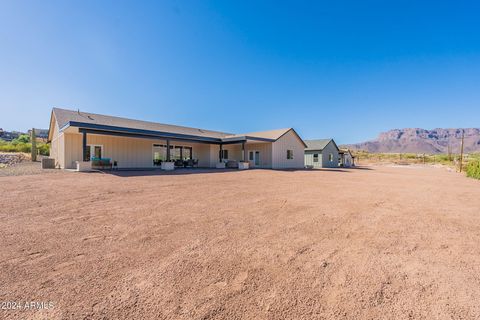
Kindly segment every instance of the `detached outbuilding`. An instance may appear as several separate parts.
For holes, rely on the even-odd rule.
[[[355,166],[355,162],[354,161],[355,157],[354,157],[349,149],[347,149],[343,148],[339,150],[340,162],[340,166],[343,167],[348,167]]]
[[[333,139],[319,139],[317,140],[305,140],[307,147],[305,150],[305,166],[311,168],[335,168],[339,166],[339,149],[337,145]]]

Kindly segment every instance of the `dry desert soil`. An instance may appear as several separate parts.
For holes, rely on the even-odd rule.
[[[0,303],[0,319],[480,319],[480,182],[440,168],[372,166],[354,169],[283,171],[262,170],[230,171],[180,170],[174,173],[144,172],[121,172],[113,174],[61,172],[54,174],[0,177]],[[12,310],[12,301],[21,305],[25,302],[52,302],[51,308],[41,310],[20,308]]]

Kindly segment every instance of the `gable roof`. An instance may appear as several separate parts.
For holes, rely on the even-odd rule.
[[[317,139],[315,140],[304,140],[307,146],[306,150],[322,150],[331,142],[333,143],[337,150],[338,150],[338,147],[333,139]]]
[[[293,128],[285,128],[283,129],[279,129],[266,131],[258,132],[254,132],[242,134],[238,134],[232,135],[225,137],[227,138],[248,137],[253,137],[267,139],[272,140],[276,140],[278,139],[290,130]]]
[[[70,110],[58,108],[53,108],[49,136],[51,131],[54,118],[60,130],[69,126],[73,126],[91,128],[99,128],[107,130],[118,131],[128,130],[135,132],[141,131],[150,134],[163,133],[174,134],[180,137],[196,137],[208,139],[215,143],[240,141],[249,139],[274,142],[290,131],[294,132],[301,142],[306,147],[304,142],[293,128],[278,129],[274,130],[241,134],[235,134],[209,130],[144,121],[124,118]]]
[[[345,153],[351,154],[349,155],[353,157],[353,156],[351,152],[348,148],[340,148],[339,150],[339,154],[347,154]]]
[[[216,138],[221,139],[221,138],[232,134],[222,132],[188,127],[151,122],[111,116],[97,114],[80,111],[76,111],[58,108],[53,108],[53,113],[59,126],[60,130],[71,122],[85,123],[88,124],[109,126],[143,130],[173,133],[187,135],[191,135],[203,137]]]

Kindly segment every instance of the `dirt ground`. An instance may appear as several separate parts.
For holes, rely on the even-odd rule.
[[[480,182],[439,168],[381,166],[359,169],[282,171],[262,170],[211,172],[199,170],[181,170],[175,173],[137,172],[111,174],[66,172],[25,176],[0,177],[0,244],[0,303],[7,308],[6,302],[52,302],[52,308],[37,310],[0,310],[0,319],[39,319],[429,319],[480,319]]]

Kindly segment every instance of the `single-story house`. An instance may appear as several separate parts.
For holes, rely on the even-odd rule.
[[[354,160],[354,156],[352,154],[349,149],[344,148],[340,148],[339,150],[340,162],[340,166],[344,167],[348,167],[355,166]]]
[[[304,140],[307,146],[305,150],[305,166],[311,168],[334,168],[339,166],[339,149],[337,145],[333,139],[318,139],[316,140]]]
[[[119,168],[155,168],[163,163],[190,160],[199,167],[216,168],[219,164],[226,163],[230,166],[248,161],[250,168],[303,168],[305,143],[293,128],[241,134],[236,134],[179,126],[130,119],[63,109],[52,108],[48,139],[51,144],[50,157],[54,159],[57,168],[77,169],[77,162],[87,163],[92,160],[108,159]]]

